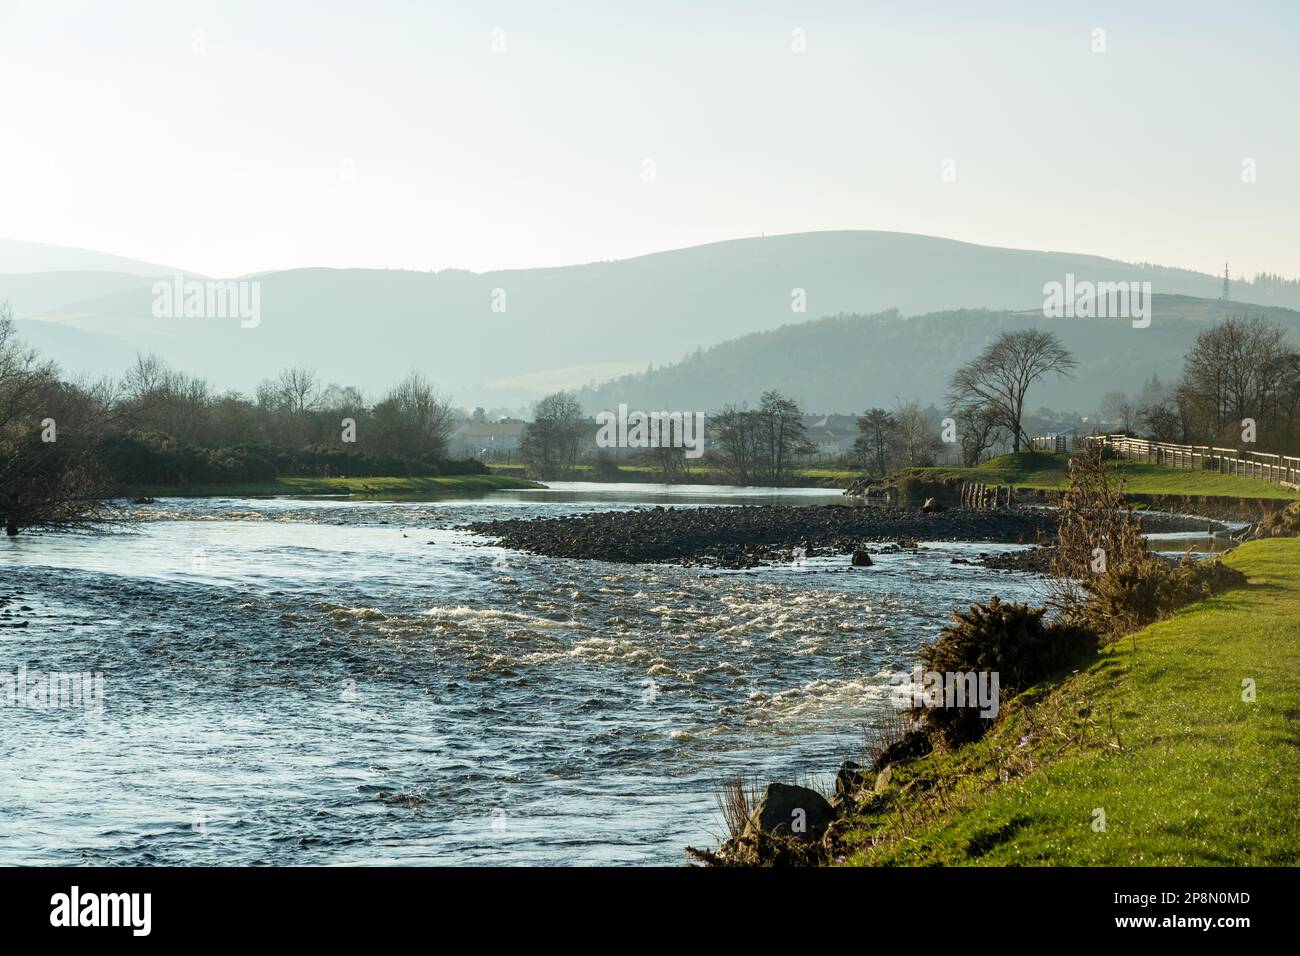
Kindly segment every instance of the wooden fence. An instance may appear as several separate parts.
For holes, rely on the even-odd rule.
[[[1105,435],[1087,439],[1102,442],[1104,446],[1125,458],[1153,463],[1175,468],[1215,471],[1219,473],[1253,478],[1281,485],[1290,489],[1300,491],[1300,457],[1295,457],[1210,446],[1182,445],[1121,436]]]
[[[959,489],[960,503],[963,508],[984,509],[1010,507],[1014,504],[1015,489],[1009,486],[1001,486],[978,483],[962,482]]]

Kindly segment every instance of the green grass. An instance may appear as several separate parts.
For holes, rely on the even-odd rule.
[[[1137,461],[1117,460],[1112,463],[1116,474],[1124,480],[1126,493],[1138,495],[1200,496],[1291,500],[1300,498],[1300,494],[1262,480],[1213,472],[1171,468]],[[1067,456],[1044,452],[1024,452],[999,456],[973,468],[943,467],[909,469],[909,473],[931,479],[954,479],[1039,490],[1064,490],[1068,485]]]
[[[283,477],[271,482],[183,486],[149,486],[133,489],[132,494],[159,497],[169,496],[186,497],[228,497],[270,495],[309,495],[404,496],[461,492],[545,487],[539,483],[508,475],[491,474],[438,477],[391,477],[335,478]]]
[[[997,726],[979,743],[894,768],[885,812],[856,818],[850,864],[1263,865],[1300,864],[1300,545],[1300,539],[1277,539],[1248,543],[1223,558],[1248,576],[1249,584],[1197,604],[1104,649],[1096,661],[1053,686],[1039,685],[1012,703]],[[1244,678],[1256,681],[1256,702],[1242,701]],[[1095,807],[1105,811],[1106,832],[1093,830]]]

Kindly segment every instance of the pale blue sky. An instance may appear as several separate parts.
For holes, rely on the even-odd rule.
[[[0,236],[87,247],[222,275],[307,265],[486,270],[617,258],[748,235],[849,228],[901,230],[999,245],[1077,251],[1218,272],[1229,255],[1235,272],[1300,274],[1299,3],[1107,3],[397,3],[1,2],[0,27]],[[791,52],[793,30],[806,30],[806,53]],[[1095,28],[1106,30],[1106,53],[1091,52]],[[1255,161],[1257,182],[1241,182],[1245,159]],[[944,159],[953,159],[957,182],[942,181]],[[655,161],[656,181],[643,182],[644,160]],[[491,50],[497,29],[504,31],[505,52]]]

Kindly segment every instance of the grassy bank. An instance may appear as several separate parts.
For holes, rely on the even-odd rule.
[[[1248,576],[1249,584],[1194,605],[1105,649],[1096,661],[1054,685],[1036,687],[1012,703],[997,726],[978,744],[893,767],[882,812],[855,817],[848,863],[861,865],[990,864],[1114,865],[1296,865],[1300,859],[1300,646],[1300,539],[1278,539],[1248,543],[1223,558]],[[1257,701],[1242,701],[1244,678],[1255,681]],[[1094,831],[1097,807],[1105,813],[1105,832]]]
[[[490,474],[438,477],[392,477],[336,478],[283,477],[271,482],[184,486],[150,486],[134,489],[131,494],[157,497],[229,497],[279,495],[318,495],[399,496],[461,492],[477,492],[524,488],[543,488],[543,484],[508,475]]]
[[[849,470],[822,468],[798,469],[785,487],[810,487],[834,489],[843,489],[859,474]],[[693,467],[680,483],[687,484],[731,484],[730,479],[718,469],[706,466]],[[626,482],[660,483],[661,479],[652,467],[638,465],[620,465],[618,481]],[[494,474],[525,477],[528,469],[523,464],[489,465]],[[592,481],[590,464],[579,464],[573,479],[577,481]]]
[[[1111,463],[1115,474],[1125,482],[1125,492],[1132,495],[1228,497],[1250,499],[1292,500],[1300,498],[1300,494],[1262,480],[1207,471],[1186,470],[1127,460],[1118,460]],[[1064,490],[1068,485],[1067,456],[1043,452],[1024,452],[996,457],[974,468],[948,467],[914,468],[906,472],[928,480],[952,479],[1038,490]]]

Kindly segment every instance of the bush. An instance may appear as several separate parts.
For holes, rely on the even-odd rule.
[[[1043,620],[1047,609],[1018,603],[1003,603],[995,594],[987,604],[974,604],[966,611],[953,611],[953,623],[944,628],[937,640],[923,647],[919,656],[923,669],[946,674],[958,672],[997,672],[1000,690],[1013,696],[1046,678],[1079,663],[1095,652],[1099,643],[1096,634],[1083,628]],[[925,708],[926,730],[952,745],[979,738],[992,721],[980,716],[977,707]]]
[[[106,438],[99,448],[100,457],[117,484],[127,486],[155,485],[174,486],[274,481],[279,476],[411,477],[486,474],[489,468],[478,460],[378,458],[361,451],[328,446],[310,446],[293,451],[283,451],[263,445],[245,444],[212,449],[191,445],[165,433],[133,430]]]
[[[1246,582],[1245,575],[1215,559],[1198,560],[1188,556],[1175,564],[1148,553],[1140,558],[1094,576],[1085,582],[1085,597],[1081,605],[1073,609],[1070,617],[1072,622],[1102,635],[1117,637],[1169,616],[1178,608]]]
[[[594,481],[615,482],[620,480],[621,471],[616,461],[606,452],[596,453],[591,466],[591,476]]]
[[[1300,501],[1292,502],[1281,511],[1268,514],[1260,523],[1256,531],[1257,535],[1261,537],[1291,537],[1300,536]]]
[[[1109,470],[1104,448],[1094,442],[1075,455],[1070,464],[1070,487],[1061,500],[1057,543],[1053,559],[1055,601],[1063,620],[1076,627],[1090,630],[1104,639],[1117,637],[1169,616],[1178,608],[1243,582],[1245,576],[1215,560],[1197,561],[1189,556],[1175,564],[1151,553],[1142,532],[1141,519],[1125,499],[1121,482]]]

